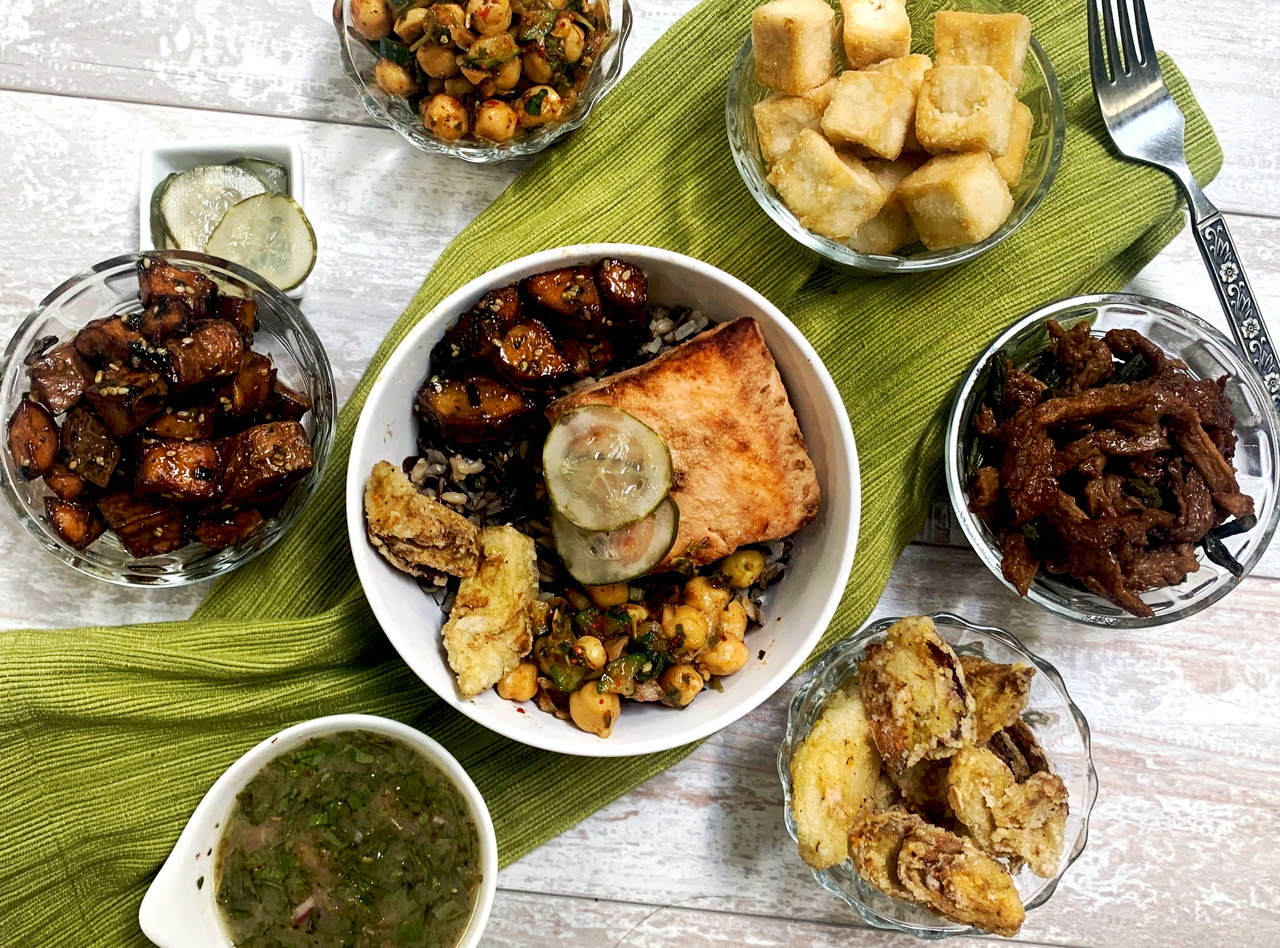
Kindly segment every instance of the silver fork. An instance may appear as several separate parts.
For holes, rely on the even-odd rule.
[[[1165,170],[1178,182],[1186,197],[1195,234],[1195,238],[1237,342],[1258,371],[1274,399],[1280,403],[1280,370],[1274,349],[1235,246],[1219,209],[1203,194],[1185,159],[1185,120],[1163,80],[1143,0],[1088,0],[1090,25],[1089,38],[1093,88],[1107,128],[1116,147],[1124,156]]]

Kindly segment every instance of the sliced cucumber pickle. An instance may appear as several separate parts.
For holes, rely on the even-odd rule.
[[[154,189],[150,204],[150,226],[152,243],[155,248],[160,250],[172,248],[172,239],[165,225],[161,209],[161,203],[165,192],[170,184],[179,177],[177,173],[170,173]]]
[[[236,204],[226,211],[204,248],[209,253],[243,265],[264,276],[283,291],[293,289],[308,276],[315,263],[317,250],[315,234],[302,208],[289,196],[282,194],[259,193]]]
[[[609,406],[583,406],[564,414],[550,430],[543,448],[544,475],[553,509],[572,524],[587,531],[612,531],[652,514],[669,492],[672,481],[672,460],[665,441],[652,429],[625,411]]]
[[[207,242],[228,209],[249,197],[264,193],[267,189],[260,179],[245,169],[224,165],[203,165],[184,172],[168,183],[160,197],[160,217],[175,249],[205,251]]]
[[[270,192],[280,194],[289,193],[289,177],[288,170],[280,164],[265,159],[246,157],[229,162],[229,166],[242,168],[257,177]]]
[[[678,506],[668,496],[646,517],[612,531],[591,531],[580,529],[553,509],[551,519],[551,531],[556,548],[568,572],[583,585],[594,586],[626,582],[644,575],[657,566],[672,548],[677,534],[679,519]]]

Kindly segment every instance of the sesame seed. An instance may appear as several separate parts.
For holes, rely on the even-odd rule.
[[[78,465],[78,460],[74,459],[68,463],[68,469],[73,471],[77,469]]]
[[[104,376],[104,372],[100,370],[96,372],[94,379],[95,384],[101,383]]]

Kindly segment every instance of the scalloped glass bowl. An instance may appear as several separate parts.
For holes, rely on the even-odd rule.
[[[169,554],[141,559],[132,558],[113,535],[106,534],[85,550],[74,550],[54,532],[44,517],[43,498],[52,494],[40,480],[27,481],[18,474],[8,450],[0,452],[0,479],[6,499],[25,528],[51,555],[84,574],[119,585],[152,586],[181,586],[225,574],[259,555],[284,535],[316,489],[332,443],[337,409],[331,367],[319,338],[296,304],[263,278],[236,264],[199,253],[180,251],[127,254],[104,261],[67,280],[45,297],[17,329],[0,361],[0,409],[6,422],[30,385],[23,361],[37,340],[50,335],[66,342],[90,320],[120,313],[141,311],[135,265],[144,256],[163,258],[235,287],[258,303],[258,324],[253,349],[271,356],[282,382],[307,395],[314,406],[301,421],[310,436],[316,467],[293,490],[282,509],[255,534],[236,545],[218,551],[192,542]]]
[[[1057,670],[1004,630],[979,626],[946,612],[931,616],[942,636],[960,654],[978,655],[999,663],[1025,662],[1037,668],[1024,717],[1048,755],[1055,772],[1065,781],[1069,795],[1069,815],[1066,827],[1064,850],[1058,872],[1052,879],[1044,879],[1023,868],[1013,878],[1028,912],[1043,904],[1053,895],[1064,873],[1082,853],[1087,841],[1090,815],[1097,796],[1097,778],[1092,759],[1089,725],[1071,698]],[[816,666],[809,681],[794,695],[789,708],[786,732],[776,759],[783,790],[786,827],[793,841],[798,839],[791,798],[790,763],[793,755],[821,713],[828,696],[854,675],[869,643],[883,642],[887,631],[899,618],[886,618],[877,621],[832,647]],[[975,933],[975,929],[947,921],[914,904],[895,899],[866,884],[848,860],[827,870],[810,870],[820,885],[840,897],[871,926],[931,940]]]
[[[1268,548],[1280,517],[1280,419],[1261,379],[1225,335],[1196,315],[1169,303],[1131,294],[1100,294],[1057,301],[1033,312],[1014,323],[979,357],[957,392],[947,425],[945,454],[946,480],[951,504],[968,541],[994,576],[1012,590],[1001,571],[1002,554],[992,531],[969,510],[967,463],[969,424],[984,394],[983,372],[997,354],[1017,360],[1044,346],[1044,322],[1093,315],[1095,337],[1113,328],[1134,328],[1169,353],[1187,363],[1192,375],[1201,378],[1228,376],[1227,390],[1236,416],[1238,442],[1234,462],[1242,491],[1254,498],[1258,524],[1254,529],[1223,541],[1248,575]],[[1199,550],[1200,569],[1178,585],[1141,594],[1156,615],[1151,618],[1137,617],[1070,581],[1039,572],[1033,581],[1027,598],[1054,613],[1086,624],[1123,628],[1144,628],[1176,621],[1212,605],[1237,586],[1241,578],[1208,560]]]
[[[977,244],[932,252],[917,244],[904,255],[880,255],[859,253],[841,243],[816,234],[802,226],[766,179],[767,170],[759,142],[752,113],[753,106],[773,93],[756,81],[752,40],[748,34],[729,74],[725,111],[726,126],[733,159],[746,186],[762,209],[790,236],[828,260],[847,267],[883,273],[913,273],[949,268],[977,257],[1006,240],[1036,211],[1050,190],[1061,161],[1065,137],[1065,112],[1057,77],[1046,52],[1033,37],[1024,68],[1024,77],[1017,96],[1032,110],[1035,121],[1022,182],[1013,190],[1014,206],[1010,216],[992,236]],[[951,0],[915,5],[929,7],[926,13],[913,17],[913,51],[932,53],[932,13],[939,8],[991,13],[1006,12],[1008,7],[986,0]],[[843,52],[837,42],[837,62],[843,62]]]
[[[335,0],[332,13],[344,72],[356,88],[367,111],[380,124],[397,132],[413,146],[424,152],[451,156],[473,163],[495,163],[527,156],[540,152],[586,123],[595,107],[622,75],[625,46],[632,30],[632,13],[628,0],[608,0],[611,37],[568,118],[563,122],[542,127],[503,144],[484,144],[474,141],[447,142],[427,132],[419,116],[404,97],[387,95],[373,80],[373,70],[380,57],[368,42],[350,25],[350,0]]]

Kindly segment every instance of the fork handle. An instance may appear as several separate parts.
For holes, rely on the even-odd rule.
[[[1221,213],[1214,207],[1206,217],[1198,214],[1194,201],[1192,206],[1196,241],[1211,276],[1221,304],[1227,315],[1237,344],[1254,365],[1273,399],[1280,405],[1280,366],[1273,346],[1233,240]]]

